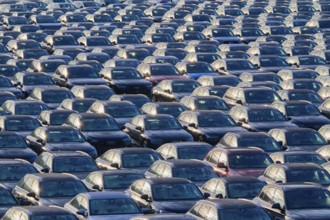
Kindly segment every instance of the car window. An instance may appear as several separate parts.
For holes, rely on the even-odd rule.
[[[217,180],[211,180],[207,182],[203,187],[203,189],[208,191],[212,193],[214,193],[216,189],[217,185]]]
[[[273,203],[279,203],[281,207],[282,207],[286,206],[284,204],[284,197],[282,191],[278,189],[277,188],[274,194],[273,201]]]
[[[272,201],[275,192],[275,188],[271,187],[266,187],[268,188],[264,188],[260,194],[259,197],[260,199],[268,203],[272,203],[273,199]]]

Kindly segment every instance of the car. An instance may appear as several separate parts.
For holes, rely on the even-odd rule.
[[[246,73],[242,73],[239,77],[243,82],[261,82],[270,81],[278,84],[280,83],[282,79],[276,74],[272,72],[264,72],[256,73],[244,72]]]
[[[120,130],[120,128],[116,122],[112,117],[107,114],[101,113],[83,113],[79,114],[77,113],[71,113],[68,117],[64,124],[65,125],[70,126],[81,131],[84,136],[90,144],[96,148],[98,155],[102,155],[104,153],[108,150],[114,148],[128,147],[132,145],[131,138],[127,134]]]
[[[129,101],[136,105],[136,106],[140,108],[146,103],[150,102],[151,100],[147,95],[141,94],[121,94],[119,95],[112,95],[109,99],[109,101]]]
[[[327,144],[327,143],[323,137],[316,131],[312,129],[308,128],[273,128],[275,129],[271,129],[268,133],[281,145],[286,147],[290,151],[302,151],[300,150],[309,151],[314,151],[318,149]]]
[[[144,94],[149,95],[152,87],[152,85],[149,81],[145,80],[137,70],[131,67],[115,67],[111,68],[109,67],[101,70],[100,74],[104,79],[108,81],[110,86],[116,93],[117,94],[126,94],[124,93],[133,94]]]
[[[208,164],[212,166],[215,171],[220,177],[225,176],[248,176],[257,177],[262,174],[265,169],[271,164],[273,163],[272,159],[264,151],[259,148],[252,147],[250,148],[237,148],[225,149],[215,148],[209,152],[203,161]]]
[[[41,173],[69,173],[74,175],[81,179],[83,179],[91,172],[98,170],[98,167],[94,160],[87,154],[83,152],[79,151],[73,152],[75,151],[58,151],[56,152],[45,152],[41,153],[37,159],[35,160],[33,164],[37,170]]]
[[[27,70],[30,72],[43,72],[51,76],[53,75],[56,70],[58,66],[67,64],[67,62],[61,59],[55,59],[53,60],[34,60],[31,64]]]
[[[97,101],[97,99],[91,98],[71,98],[67,99],[64,99],[57,109],[62,110],[69,110],[76,111],[80,113],[83,113],[87,111],[93,104],[93,103]]]
[[[46,218],[59,219],[63,218],[67,220],[79,220],[76,216],[72,214],[68,211],[63,208],[55,206],[50,207],[48,206],[35,207],[31,206],[18,206],[8,209],[7,211],[4,215],[3,218],[10,220],[15,220],[17,216],[22,216],[26,217],[26,219],[30,220],[36,218]]]
[[[248,106],[238,106],[232,107],[230,111],[229,110],[229,115],[235,120],[237,124],[250,131],[267,132],[274,128],[294,128],[299,127],[294,124],[286,118],[285,118],[281,112],[274,108],[269,106],[250,105]]]
[[[71,91],[65,88],[34,88],[27,98],[27,100],[31,100],[44,102],[50,109],[56,109],[61,103],[64,99],[69,99],[74,97]]]
[[[313,55],[298,55],[296,56],[292,56],[286,59],[286,60],[288,63],[297,67],[304,68],[310,68],[314,69],[319,66],[322,65],[327,65],[326,60],[321,57]]]
[[[17,158],[29,161],[31,163],[33,163],[37,157],[37,155],[34,151],[29,148],[23,137],[13,132],[9,132],[3,131],[0,134],[0,158],[7,159],[13,159]]]
[[[97,156],[97,152],[95,148],[89,144],[85,138],[80,131],[74,128],[67,126],[50,126],[46,127],[39,127],[34,130],[30,135],[26,136],[26,140],[29,145],[33,150],[39,154],[45,151],[62,151],[60,150],[69,151],[75,151],[79,150],[88,153],[91,157],[96,158]]]
[[[286,148],[282,146],[279,145],[275,139],[271,136],[265,133],[261,132],[240,132],[236,133],[228,132],[223,137],[216,146],[216,147],[225,148],[235,148],[240,147],[238,148],[247,147],[256,147],[260,148],[266,152],[269,153],[277,152],[281,151],[286,150]]]
[[[219,28],[211,27],[203,30],[203,33],[208,39],[215,40],[222,44],[237,43],[241,43],[241,39],[234,34],[230,28]]]
[[[232,58],[234,59],[218,59],[213,62],[211,64],[214,69],[220,72],[225,72],[225,73],[233,75],[238,76],[244,72],[251,71],[257,71],[257,67],[250,61],[246,59],[241,59],[235,58],[237,59]]]
[[[290,69],[286,69],[279,71],[277,74],[283,81],[295,79],[315,79],[319,76],[318,72],[314,70],[304,69],[296,69],[298,70]]]
[[[322,115],[317,106],[307,101],[275,101],[275,102],[271,104],[271,106],[277,109],[286,117],[293,123],[299,126],[300,127],[304,127],[311,128],[317,130],[324,125],[329,124],[330,120],[326,117]]]
[[[276,73],[281,70],[284,69],[290,68],[290,65],[286,62],[285,58],[277,55],[262,55],[258,56],[254,56],[249,58],[249,61],[264,71],[274,72]],[[276,51],[272,52],[275,53],[275,52]]]
[[[323,188],[320,186],[312,184],[270,184],[265,186],[257,197],[253,199],[254,203],[263,208],[268,212],[275,218],[289,218],[293,219],[302,217],[310,219],[325,218],[329,215],[329,211],[328,206],[326,201],[330,194],[328,190]],[[318,201],[315,203],[310,201]]]
[[[203,160],[208,152],[212,150],[213,146],[207,143],[203,142],[173,142],[171,143],[167,143],[160,146],[157,150],[157,151],[165,160],[174,159],[176,160],[181,159],[190,159]]]
[[[48,106],[43,102],[42,101],[24,100],[8,100],[0,107],[2,107],[4,111],[5,111],[9,114],[16,115],[27,115],[36,117],[37,116],[44,110],[48,110]]]
[[[276,164],[285,163],[312,163],[320,165],[326,162],[327,161],[325,157],[316,152],[304,151],[286,151],[282,152],[278,152],[270,154],[270,156],[272,159]]]
[[[70,114],[78,112],[71,110],[59,110],[55,109],[57,110],[45,110],[41,112],[37,119],[43,126],[58,125],[62,125]]]
[[[226,177],[216,178],[211,179],[204,184],[201,188],[202,192],[210,193],[210,198],[221,198],[219,199],[225,198],[236,199],[240,198],[249,199],[253,199],[261,190],[266,184],[265,182],[260,180],[256,177],[242,176],[234,176],[230,177]]]
[[[49,35],[40,43],[42,48],[43,48],[49,51],[49,52],[53,52],[57,49],[68,48],[74,48],[83,49],[84,47],[78,44],[74,37],[71,35]]]
[[[78,217],[82,217],[90,219],[99,218],[129,219],[132,217],[144,215],[135,202],[129,197],[129,196],[122,192],[88,192],[86,193],[81,193],[76,196],[65,204],[64,207],[67,210]]]
[[[33,130],[41,125],[36,118],[31,116],[25,115],[6,115],[4,116],[0,116],[0,130],[3,131],[9,131],[14,132],[24,137],[30,134]]]
[[[99,100],[104,101],[108,100],[114,93],[114,91],[110,88],[108,86],[98,85],[88,85],[82,86],[78,85],[80,86],[74,86],[71,88],[71,92],[73,93],[76,98],[91,98]]]
[[[151,149],[147,148],[142,148],[132,147],[130,148],[124,148],[112,149],[106,152],[102,155],[96,159],[96,162],[100,168],[105,169],[110,169],[114,170],[118,169],[123,170],[134,170],[142,174],[157,160],[163,160],[159,153]]]
[[[134,117],[138,115],[142,115],[139,109],[136,105],[131,102],[127,101],[95,101],[91,106],[88,111],[88,112],[95,113],[104,113],[108,114],[114,118],[120,127],[122,127]]]
[[[152,213],[160,213],[164,212],[177,213],[186,213],[197,201],[208,197],[208,195],[203,195],[196,185],[190,181],[182,178],[151,178],[147,179],[135,180],[125,192],[137,203],[140,208],[150,207]],[[143,190],[142,186],[145,186],[147,190]]]
[[[220,110],[224,112],[228,112],[230,108],[224,100],[218,97],[214,96],[183,96],[185,97],[181,98],[180,103],[184,105],[190,110]]]
[[[139,173],[134,170],[125,169],[121,169],[119,170],[108,170],[96,171],[92,172],[87,176],[85,180],[83,180],[84,183],[90,191],[96,190],[101,191],[122,191],[127,190],[127,188],[136,180],[145,178],[144,177],[144,175]]]
[[[191,96],[216,96],[222,98],[225,93],[230,87],[230,86],[225,85],[221,85],[219,86],[200,86],[195,89],[191,94]]]
[[[48,87],[46,88],[53,87],[57,87],[55,83],[50,76],[44,73],[36,72],[31,73],[25,72],[18,72],[13,76],[12,80],[13,84],[17,86],[23,93],[26,98],[32,90],[37,87],[41,88],[44,87]]]
[[[88,192],[88,190],[84,184],[76,176],[69,174],[62,173],[60,174],[56,173],[48,174],[44,174],[38,173],[36,174],[26,174],[17,184],[14,188],[12,192],[15,197],[19,202],[23,202],[27,205],[36,206],[46,206],[53,205],[62,206],[72,198],[80,193]],[[36,186],[33,188],[32,186],[35,181]]]
[[[199,201],[188,211],[187,215],[199,219],[239,219],[246,220],[250,219],[254,217],[267,220],[271,220],[272,218],[265,210],[259,207],[252,202],[247,200],[227,199],[211,199],[207,200],[203,200]],[[205,212],[204,213],[204,208],[209,211]]]
[[[320,106],[321,105],[323,101],[321,97],[315,92],[311,90],[305,89],[292,89],[288,90],[278,90],[277,93],[281,98],[283,101],[300,100],[308,101],[316,105],[316,106]]]
[[[146,102],[141,108],[142,113],[145,114],[150,114],[154,115],[161,114],[168,114],[173,116],[174,117],[178,117],[180,114],[182,112],[188,109],[182,104],[177,102],[156,102],[158,103],[152,102]]]
[[[56,70],[53,76],[54,81],[59,85],[63,87],[71,88],[76,85],[108,85],[108,83],[99,76],[92,66],[88,65],[60,65]]]
[[[210,144],[214,145],[228,132],[241,132],[246,130],[240,127],[236,123],[230,116],[223,112],[218,110],[200,110],[198,111],[186,111],[180,114],[178,119],[182,126],[193,136],[194,140],[199,141],[204,141]]]
[[[205,62],[200,62],[202,61],[198,62],[191,63],[187,62],[179,62],[175,65],[178,70],[179,70],[181,74],[185,74],[191,79],[197,80],[199,77],[207,75],[212,76],[218,76],[218,73],[213,69],[211,65]]]
[[[297,183],[312,182],[328,187],[330,184],[330,176],[328,172],[319,165],[310,163],[289,163],[287,164],[275,164],[269,165],[262,175],[258,177],[261,180],[267,182],[267,184],[282,183]]]
[[[280,85],[284,90],[295,89],[308,89],[317,92],[321,89],[322,85],[320,82],[314,79],[291,79],[293,80],[289,80],[283,81],[280,83]]]

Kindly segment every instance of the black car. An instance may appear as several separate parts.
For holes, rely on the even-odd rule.
[[[23,137],[13,132],[9,132],[3,131],[1,132],[0,133],[0,158],[13,159],[18,158],[26,160],[32,163],[34,162],[37,157],[37,155],[34,151],[29,148]]]
[[[90,144],[96,148],[98,155],[101,155],[108,150],[114,148],[127,147],[132,145],[131,138],[127,134],[122,131],[116,122],[112,117],[107,114],[101,113],[83,113],[81,114],[71,114],[65,122],[65,124],[74,128],[80,130]]]
[[[167,142],[182,141],[192,141],[193,139],[191,135],[186,131],[183,128],[177,120],[173,116],[162,114],[155,115],[145,115],[137,116],[131,119],[131,121],[125,124],[126,130],[127,132],[136,143],[144,147],[156,148],[163,144]]]
[[[159,153],[151,149],[147,148],[139,148],[133,147],[131,148],[125,148],[113,149],[106,152],[102,155],[96,159],[96,162],[100,168],[104,169],[108,169],[117,170],[117,169],[124,170],[134,170],[142,175],[156,160],[163,160]]]
[[[35,129],[31,134],[26,137],[26,140],[31,148],[36,152],[40,154],[45,151],[59,151],[63,150],[70,151],[75,151],[79,150],[87,153],[94,158],[98,155],[95,148],[89,144],[83,135],[80,131],[74,128],[67,126],[49,126],[47,127],[40,127]]]
[[[261,190],[266,184],[264,181],[262,181],[255,177],[243,176],[234,176],[230,177],[214,178],[206,182],[201,188],[202,192],[209,193],[211,198],[229,198],[236,199],[240,198],[251,199],[258,195]]]
[[[134,170],[130,170],[123,169],[119,170],[113,170],[99,171],[91,172],[83,181],[89,190],[108,191],[123,191],[127,189],[133,182],[139,179],[143,179],[144,175],[139,173]]]
[[[327,219],[330,213],[329,209],[329,205],[327,202],[330,197],[330,194],[328,190],[316,185],[312,184],[270,184],[265,186],[257,197],[253,199],[254,203],[263,208],[268,212],[275,218],[299,219],[303,218],[308,219]]]
[[[23,177],[15,187],[12,192],[16,199],[20,202],[33,206],[46,206],[53,205],[62,206],[73,197],[80,193],[88,192],[88,190],[81,180],[80,180],[75,176],[71,174],[59,174],[55,173],[47,174],[39,174],[28,174]],[[32,185],[35,184],[35,187]]]
[[[148,179],[143,179],[135,181],[126,191],[131,197],[138,205],[140,207],[150,207],[153,213],[169,212],[174,213],[186,213],[197,201],[207,197],[207,195],[204,196],[195,184],[188,180],[180,178],[150,178]],[[143,190],[144,186],[150,190]]]
[[[204,141],[213,145],[214,145],[228,132],[241,132],[246,130],[237,125],[235,121],[228,115],[221,111],[217,110],[200,110],[198,111],[186,111],[180,114],[178,118],[179,121],[186,130],[193,136],[194,140],[200,141]]]
[[[97,171],[98,167],[93,158],[92,158],[87,154],[83,152],[79,151],[74,152],[72,151],[58,151],[54,152],[42,152],[33,164],[38,171],[42,173],[69,173],[74,175],[81,179],[85,178],[90,172]]]
[[[266,152],[277,152],[282,150],[286,150],[286,148],[279,145],[275,139],[271,136],[265,133],[261,132],[242,132],[236,133],[228,132],[228,133],[223,136],[223,137],[216,146],[217,147],[229,148],[246,147],[257,147],[262,149]]]
[[[250,131],[254,131],[267,132],[271,129],[276,128],[287,128],[298,127],[286,119],[281,112],[274,108],[269,106],[251,105],[246,107],[242,106],[236,106],[231,109],[229,113],[238,124],[244,128]]]
[[[330,123],[329,119],[322,115],[317,106],[307,101],[277,101],[271,104],[271,106],[277,109],[293,123],[299,126],[300,127],[305,127],[315,129],[317,130],[322,126]]]
[[[142,76],[135,68],[129,67],[115,67],[111,68],[105,68],[99,73],[104,79],[108,81],[110,86],[116,93],[117,94],[121,94],[125,93],[130,94],[144,94],[149,95],[152,87],[152,83],[147,80],[145,80]]]

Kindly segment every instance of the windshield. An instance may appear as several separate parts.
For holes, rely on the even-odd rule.
[[[286,133],[286,139],[287,145],[295,146],[310,145],[326,145],[326,142],[318,132],[314,131],[292,131]]]
[[[89,191],[87,189],[81,181],[66,180],[60,181],[55,180],[53,181],[44,181],[39,183],[40,185],[40,197],[45,198],[64,197],[71,198],[75,196],[80,193],[87,192]]]
[[[260,58],[260,63],[261,67],[274,67],[285,66],[289,66],[289,65],[283,58],[279,57],[273,57],[269,58]]]
[[[123,70],[113,70],[111,73],[113,81],[114,80],[119,80],[126,79],[130,80],[135,79],[140,79],[143,77],[134,69],[127,69]]]
[[[134,51],[127,51],[127,58],[132,59],[142,60],[146,58],[148,56],[150,56],[150,52],[146,50],[138,50]]]
[[[158,114],[167,114],[171,115],[175,117],[178,117],[183,111],[187,110],[187,108],[183,106],[175,105],[160,105],[162,106],[158,106],[157,111]]]
[[[0,205],[1,207],[6,206],[12,206],[17,205],[17,203],[15,199],[12,194],[11,194],[9,190],[0,190]]]
[[[98,170],[98,168],[93,159],[88,157],[61,157],[63,158],[58,158],[53,160],[53,172],[59,173],[63,173],[68,172],[66,173],[77,172],[90,172]]]
[[[38,75],[25,75],[24,78],[24,85],[53,85],[55,84],[50,76],[40,74]]]
[[[15,106],[15,114],[18,115],[38,115],[44,110],[48,110],[48,106],[46,104],[36,103],[25,103],[23,104],[19,104]]]
[[[326,61],[320,57],[312,56],[306,56],[302,57],[299,57],[299,61],[301,65],[326,65]]]
[[[231,30],[229,29],[213,29],[212,32],[213,37],[235,37],[235,36]]]
[[[219,211],[220,219],[230,219],[249,220],[271,220],[272,218],[261,208],[238,208],[236,209],[222,209]]]
[[[330,205],[329,201],[330,199],[330,195],[329,191],[325,190],[313,189],[301,189],[293,191],[289,191],[285,193],[286,207],[288,209],[308,209],[306,210],[313,209],[329,209]]]
[[[262,36],[264,35],[262,31],[258,29],[254,28],[256,29],[242,29],[241,32],[242,36],[245,37],[253,37]]]
[[[136,204],[134,203],[132,199],[126,198],[116,198],[114,199],[94,199],[90,200],[90,215],[97,215],[95,216],[102,215],[107,215],[126,214],[140,214],[140,211]]]
[[[174,66],[170,65],[162,65],[160,66],[153,66],[149,67],[152,69],[150,69],[151,75],[155,76],[168,75],[179,75],[179,72],[178,71]]]
[[[276,92],[272,91],[246,91],[245,94],[245,99],[247,103],[252,104],[269,104],[275,101],[281,100],[280,99]]]
[[[31,220],[49,220],[50,217],[53,220],[76,220],[77,218],[73,215],[69,214],[63,215],[56,214],[58,215],[43,215],[33,216],[32,215]]]
[[[256,70],[256,67],[249,61],[238,60],[236,61],[228,61],[226,62],[227,68],[227,69],[231,71],[240,70]]]
[[[238,146],[241,147],[258,147],[264,150],[264,151],[271,152],[278,151],[281,149],[278,145],[276,141],[272,138],[271,137],[267,137],[257,136],[258,137],[253,137],[239,138],[238,141]]]
[[[136,180],[145,178],[144,177],[144,175],[140,174],[124,173],[120,174],[116,174],[106,175],[103,177],[104,187],[106,189],[126,189]]]
[[[0,148],[26,148],[27,146],[27,145],[23,137],[18,135],[0,135]]]
[[[250,122],[262,122],[279,121],[286,121],[285,117],[277,110],[267,109],[255,109],[257,110],[252,110],[248,111],[248,118]]]
[[[105,112],[109,114],[114,117],[119,117],[123,118],[128,117],[130,118],[140,114],[140,112],[136,106],[131,105],[127,106],[120,105],[118,106],[106,106],[105,108]]]
[[[58,131],[54,130],[50,130],[48,131],[47,142],[49,143],[53,143],[72,142],[85,142],[85,140],[83,136],[81,135],[79,131],[75,130],[60,130]]]
[[[118,125],[117,124],[114,119],[110,118],[93,118],[89,119],[84,119],[83,124],[82,131],[118,131],[119,129]]]
[[[179,93],[190,93],[194,91],[194,89],[198,87],[200,85],[196,82],[176,82],[172,83],[172,92]]]
[[[0,77],[0,87],[13,87],[13,86],[8,78],[2,77]]]
[[[60,103],[65,99],[70,98],[74,98],[74,97],[71,92],[67,91],[62,91],[56,90],[58,91],[47,91],[43,93],[42,94],[42,98],[43,102],[48,103]]]
[[[176,119],[172,118],[167,118],[159,119],[155,118],[145,119],[145,130],[178,130],[182,129],[181,125],[178,123]]]
[[[207,181],[213,178],[214,178],[218,177],[211,167],[206,166],[202,166],[196,167],[191,166],[189,167],[181,167],[173,168],[172,173],[173,177],[176,177],[185,178],[191,181]]]
[[[320,115],[320,112],[316,106],[314,105],[306,104],[308,105],[287,105],[286,107],[286,111],[288,116],[308,116],[313,115],[317,116]]]
[[[36,128],[40,127],[40,125],[36,119],[7,119],[5,122],[5,130],[8,131],[32,131]]]
[[[173,184],[170,183],[166,184],[156,184],[152,186],[153,198],[156,201],[164,201],[183,200],[199,200],[203,198],[203,196],[195,184],[191,183],[175,183]]]
[[[321,103],[323,102],[321,98],[316,94],[318,93],[312,93],[310,92],[306,93],[302,93],[297,92],[293,93],[289,93],[289,96],[290,100],[302,100],[309,101],[313,103]]]
[[[229,196],[227,197],[232,198],[252,198],[256,197],[261,190],[266,184],[267,183],[259,182],[243,182],[241,183],[231,183],[227,184],[227,191]]]
[[[226,85],[235,87],[237,85],[241,82],[239,78],[235,77],[222,77],[218,78],[213,78],[214,84],[217,85]]]
[[[87,38],[87,45],[90,46],[111,46],[111,44],[109,40],[106,37],[102,38],[104,37],[100,38],[102,37],[98,38]]]
[[[10,165],[0,166],[1,172],[0,177],[0,181],[8,182],[13,181],[18,181],[22,178],[27,174],[30,174],[37,173],[37,171],[32,165],[18,164],[16,165]]]
[[[285,163],[313,163],[321,165],[322,164],[326,162],[327,161],[320,156],[321,155],[315,154],[300,154],[296,155],[289,155],[285,156]]]
[[[76,67],[70,67],[68,70],[68,78],[72,79],[75,78],[99,78],[99,76],[96,72],[92,67],[84,67],[78,66]]]
[[[67,112],[65,113],[54,113],[50,115],[50,124],[53,125],[61,125],[65,122],[68,117],[72,112]]]
[[[41,71],[46,72],[55,72],[57,68],[61,65],[65,65],[67,63],[60,61],[52,61],[48,62],[39,64],[41,65]]]
[[[213,54],[197,54],[197,60],[203,62],[211,63],[217,60],[221,59],[220,55],[215,53]]]
[[[299,170],[290,170],[286,172],[287,183],[288,182],[314,182],[320,184],[324,184],[329,185],[330,183],[330,177],[329,173],[326,172],[328,171],[320,170],[314,170],[303,169]]]
[[[224,114],[210,114],[206,115],[199,115],[198,120],[199,127],[224,127],[233,126],[237,126],[233,119],[231,117]]]
[[[96,100],[80,100],[82,101],[77,101],[73,102],[73,104],[72,109],[77,111],[81,113],[86,112],[91,106],[95,101]]]
[[[225,103],[225,101],[218,99],[205,99],[199,98],[201,99],[198,99],[196,104],[199,111],[200,110],[229,110],[229,106]]]
[[[190,147],[186,146],[188,147],[179,148],[177,151],[178,155],[178,159],[194,159],[203,160],[207,154],[212,148],[212,147],[203,146],[201,147]]]
[[[273,163],[269,156],[267,154],[263,153],[250,153],[246,154],[231,154],[227,157],[229,157],[229,167],[232,168],[241,169],[260,168],[265,168],[269,165]]]
[[[287,56],[287,55],[284,50],[280,47],[260,47],[260,51],[261,55],[274,55],[283,56]],[[267,60],[272,59],[274,58],[270,58],[268,59],[267,57]],[[287,65],[289,65],[286,62],[284,63]],[[263,57],[262,59],[264,59]]]
[[[316,92],[320,90],[322,86],[319,82],[294,82],[294,88],[297,89],[308,89],[312,90]]]
[[[74,37],[70,36],[55,36],[57,37],[53,37],[53,45],[56,46],[72,45],[77,45],[76,41],[75,41]]]
[[[128,168],[129,168],[150,167],[155,161],[160,160],[161,160],[161,158],[158,154],[154,153],[132,153],[129,154],[123,154],[122,157],[123,167]]]
[[[94,98],[100,100],[108,100],[113,94],[113,93],[111,89],[99,89],[101,88],[97,89],[93,88],[94,89],[88,89],[84,91],[84,96],[87,98]]]
[[[188,64],[187,67],[187,72],[190,73],[208,73],[215,72],[213,68],[208,64],[204,63],[191,63],[193,64]]]

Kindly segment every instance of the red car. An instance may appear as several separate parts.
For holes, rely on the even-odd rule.
[[[204,160],[207,163],[212,166],[216,173],[220,176],[250,176],[257,177],[263,173],[267,166],[273,163],[272,159],[262,149],[258,148],[254,148],[239,148],[227,149],[215,148],[208,153]]]

